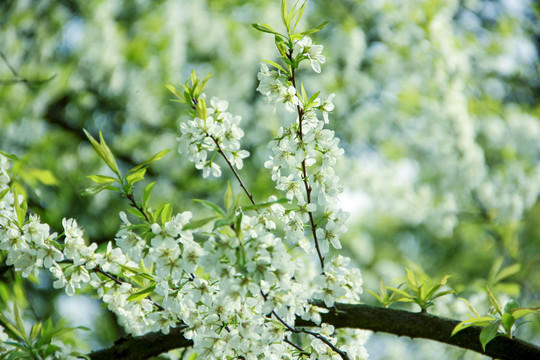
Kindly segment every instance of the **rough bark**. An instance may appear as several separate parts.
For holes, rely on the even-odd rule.
[[[355,328],[387,333],[414,338],[422,338],[440,342],[481,353],[496,359],[511,360],[517,360],[540,359],[540,347],[524,341],[500,336],[488,343],[484,352],[479,339],[481,327],[471,327],[463,330],[454,336],[450,336],[452,331],[459,321],[436,316],[426,313],[416,313],[400,310],[389,309],[365,305],[336,304],[328,313],[322,316],[323,322],[331,324],[338,328]],[[142,360],[176,348],[191,346],[192,342],[184,338],[179,329],[171,329],[170,334],[154,333],[119,340],[111,348],[91,353],[89,357],[93,360],[115,359],[120,360]],[[313,326],[313,324],[299,319],[296,324],[297,327],[306,326]]]

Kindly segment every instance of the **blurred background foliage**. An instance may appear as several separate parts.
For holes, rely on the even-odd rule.
[[[347,153],[337,168],[346,186],[342,205],[353,214],[344,250],[362,270],[366,288],[377,290],[380,278],[395,286],[404,280],[404,266],[418,267],[437,280],[450,273],[450,286],[485,312],[489,306],[485,289],[488,285],[500,299],[517,298],[523,306],[540,306],[540,279],[540,101],[540,7],[535,1],[519,0],[311,0],[303,24],[306,29],[328,19],[329,25],[313,38],[325,47],[326,63],[320,76],[304,70],[299,75],[309,92],[337,93],[331,123]],[[84,136],[83,127],[95,136],[100,129],[125,171],[162,149],[175,149],[180,121],[187,120],[185,109],[172,101],[165,85],[183,83],[193,68],[201,76],[212,73],[206,94],[229,100],[231,113],[241,115],[246,135],[242,144],[252,154],[241,174],[258,200],[275,192],[263,163],[268,153],[266,146],[281,121],[294,121],[291,115],[265,105],[255,91],[260,59],[276,60],[272,38],[251,28],[253,21],[279,25],[279,2],[258,0],[139,0],[126,2],[117,0],[5,0],[0,2],[0,149],[21,156],[21,180],[44,182],[29,190],[30,208],[58,232],[63,217],[74,217],[85,228],[89,241],[102,243],[113,239],[120,221],[117,213],[129,205],[115,193],[104,192],[92,198],[79,195],[90,182],[86,175],[109,173]],[[153,166],[139,190],[148,182],[158,180],[154,193],[156,204],[168,198],[179,211],[205,212],[190,199],[201,198],[221,202],[227,177],[202,181],[200,173],[174,150]],[[2,265],[0,291],[2,310],[12,301],[34,311],[27,314],[39,321],[57,312],[70,318],[68,301],[51,287],[46,277],[28,284]],[[433,355],[467,359],[482,357],[426,341],[408,341],[376,334],[367,345],[372,359],[414,358],[431,359]],[[77,298],[75,307],[93,307],[84,323],[96,330],[86,336],[91,348],[109,346],[122,332],[91,298]],[[468,308],[451,295],[438,299],[433,313],[464,319]],[[519,337],[539,343],[540,323],[537,318],[519,330]],[[55,176],[55,182],[34,169],[45,169]],[[362,300],[375,303],[367,292]]]

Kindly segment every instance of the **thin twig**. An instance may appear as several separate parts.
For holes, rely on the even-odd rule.
[[[117,277],[114,276],[110,274],[102,269],[98,267],[93,268],[92,270],[105,276],[113,281],[118,285],[121,285],[126,282]],[[151,301],[154,306],[158,308],[158,310],[163,311],[164,311],[164,308],[153,300],[148,296],[147,298]]]
[[[249,198],[252,204],[256,206],[253,196],[247,189],[240,177],[238,173],[221,148],[216,138],[212,135],[207,134],[214,142],[216,144],[218,151],[222,156],[225,160],[237,179],[240,185]]]
[[[24,83],[30,86],[39,85],[48,82],[54,78],[57,74],[54,74],[47,79],[34,80],[30,80],[20,75],[16,69],[11,65],[4,53],[0,50],[0,56],[8,68],[15,78],[16,79],[0,80],[0,84],[5,84]]]
[[[301,356],[305,355],[309,356],[311,354],[304,350],[299,346],[295,344],[287,338],[286,337],[283,341],[291,346],[297,350],[301,353]]]
[[[312,232],[313,237],[315,245],[320,262],[323,274],[324,272],[324,258],[321,252],[316,232],[316,226],[313,215],[312,211],[308,211]],[[311,202],[311,195],[312,189],[308,182],[308,178],[305,158],[302,162],[303,181],[307,197],[307,203],[310,204]],[[303,121],[303,117],[304,113],[300,105],[297,105],[298,118],[299,126],[298,135],[301,142],[303,141],[302,125]],[[298,91],[296,86],[295,75],[295,71],[294,67],[291,67],[291,80],[294,88]],[[288,58],[292,61],[292,49],[288,53]]]
[[[217,146],[218,152],[225,160],[229,167],[232,171],[239,183],[242,188],[250,200],[253,205],[256,205],[256,202],[254,200],[253,195],[249,192],[247,188],[241,179],[238,173],[221,148],[218,141],[217,140],[214,136],[207,133],[206,132],[206,136],[210,137],[214,142]],[[191,108],[196,111],[197,111],[197,109],[195,105],[198,103],[198,99],[194,98],[191,99],[192,103]]]
[[[6,65],[15,77],[20,78],[22,78],[18,73],[15,68],[11,65],[4,53],[1,50],[0,52],[0,56],[3,60]]]
[[[350,360],[350,359],[346,352],[343,351],[338,348],[327,339],[323,336],[314,332],[307,330],[303,329],[305,330],[301,330],[301,331],[314,337],[320,340],[324,343],[334,351],[340,355],[343,360]]]
[[[138,210],[145,218],[147,222],[150,222],[148,217],[146,213],[144,211],[136,202],[134,198],[133,193],[129,193],[127,196],[127,197],[130,201],[130,206],[131,206]]]
[[[327,339],[323,336],[314,332],[309,331],[304,329],[300,330],[293,327],[288,324],[273,310],[272,310],[271,314],[275,316],[278,321],[283,324],[288,331],[295,333],[300,333],[302,332],[310,335],[320,340],[328,346],[334,351],[341,356],[343,360],[350,360],[346,352],[341,350],[334,345]],[[260,292],[266,302],[267,294],[263,294],[262,289]]]

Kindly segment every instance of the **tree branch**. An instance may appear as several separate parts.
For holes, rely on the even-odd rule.
[[[321,314],[323,322],[331,324],[337,328],[355,328],[387,333],[414,338],[422,338],[436,341],[477,352],[497,359],[510,360],[517,360],[540,359],[540,347],[518,339],[512,339],[500,336],[490,341],[483,352],[479,338],[481,327],[470,327],[461,331],[451,338],[450,334],[459,321],[440,317],[425,313],[416,313],[365,305],[336,304],[327,314]],[[126,360],[131,359],[140,360],[166,352],[176,348],[192,346],[192,341],[185,339],[179,329],[171,329],[170,334],[152,333],[137,337],[118,340],[112,348],[90,353],[89,357],[93,360],[102,360],[109,359]],[[312,327],[313,323],[298,319],[295,326]]]
[[[152,356],[156,356],[174,349],[192,346],[193,342],[184,338],[179,328],[172,328],[169,334],[164,334],[160,332],[149,333],[142,336],[123,338],[119,340],[110,348],[94,352],[88,355],[93,360],[108,360],[112,359],[121,360],[143,360]]]

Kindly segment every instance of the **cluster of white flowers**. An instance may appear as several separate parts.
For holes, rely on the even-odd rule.
[[[243,159],[249,156],[249,152],[245,150],[240,149],[240,140],[244,135],[244,131],[238,126],[242,118],[237,115],[235,116],[226,111],[228,107],[228,101],[213,97],[210,102],[212,107],[207,109],[205,119],[197,117],[190,121],[181,123],[180,130],[182,135],[178,138],[179,144],[179,153],[183,155],[188,154],[189,160],[195,163],[196,168],[203,171],[203,177],[207,177],[211,174],[218,178],[221,174],[221,167],[215,163],[214,158],[216,151],[221,153],[237,170],[243,168]],[[205,101],[204,93],[197,101]]]
[[[323,45],[314,45],[311,38],[305,35],[301,40],[297,42],[298,52],[306,56],[310,60],[312,69],[317,73],[321,73],[321,67],[320,65],[325,63],[326,59],[324,55],[322,55]]]
[[[49,227],[32,214],[22,222],[15,205],[23,201],[22,195],[16,202],[9,188],[8,160],[1,156],[0,191],[5,190],[0,205],[0,249],[8,251],[7,263],[26,276],[44,267],[52,273],[55,288],[64,288],[69,296],[84,287],[92,287],[129,333],[137,335],[152,331],[169,332],[172,327],[182,327],[186,338],[193,340],[195,351],[203,358],[292,359],[300,348],[288,339],[293,333],[312,338],[302,351],[310,353],[313,359],[334,359],[344,352],[354,359],[367,357],[362,336],[344,346],[338,346],[338,334],[331,325],[324,324],[307,332],[294,327],[297,318],[321,324],[323,309],[311,302],[318,299],[331,308],[336,301],[355,302],[362,291],[362,279],[359,270],[348,268],[349,259],[339,255],[324,261],[332,245],[336,250],[341,248],[340,237],[346,230],[347,214],[338,208],[338,196],[343,190],[333,169],[339,156],[343,154],[333,131],[323,127],[329,122],[328,113],[333,110],[333,94],[324,100],[314,96],[311,100],[300,97],[294,82],[263,65],[259,76],[260,90],[270,104],[283,103],[288,110],[298,112],[297,122],[279,129],[278,137],[270,143],[273,154],[264,166],[270,170],[277,189],[285,192],[293,207],[286,208],[273,197],[268,200],[271,205],[248,211],[236,209],[234,225],[216,222],[210,234],[189,226],[192,214],[186,211],[160,223],[132,224],[125,213],[120,213],[122,224],[114,242],[109,242],[103,251],[97,251],[97,244],[86,245],[83,231],[74,219],[63,219],[63,234],[51,234]],[[220,176],[222,168],[213,161],[218,152],[233,170],[242,168],[248,152],[239,148],[244,133],[239,126],[240,118],[227,112],[228,102],[213,97],[207,109],[204,94],[193,100],[199,116],[181,125],[179,152],[187,156],[204,175]],[[309,37],[305,37],[294,44],[297,59],[309,60],[314,71],[319,73],[325,60],[321,45],[314,45]],[[313,237],[322,268],[318,271],[305,265],[316,251],[308,237]],[[278,227],[283,227],[283,240],[279,237]]]
[[[2,166],[0,190],[8,189],[0,203],[0,245],[8,254],[8,261],[25,276],[31,273],[38,275],[38,269],[44,267],[52,273],[56,289],[63,287],[69,296],[86,284],[96,289],[99,296],[117,316],[121,325],[130,333],[136,335],[159,330],[167,334],[171,327],[186,326],[185,336],[194,341],[194,350],[206,358],[224,358],[238,356],[255,359],[267,356],[277,359],[282,357],[291,358],[295,349],[285,341],[298,316],[320,324],[322,309],[310,303],[309,299],[323,299],[328,307],[338,299],[356,300],[362,284],[359,272],[345,269],[348,259],[338,257],[326,265],[324,276],[303,269],[299,260],[292,257],[291,250],[274,233],[278,221],[286,211],[278,202],[251,215],[242,214],[239,232],[228,226],[219,227],[201,245],[194,237],[196,230],[184,230],[192,216],[190,212],[179,213],[163,224],[154,223],[146,231],[132,224],[124,213],[120,214],[123,224],[116,237],[116,246],[109,242],[104,252],[96,252],[97,244],[85,245],[83,232],[74,219],[63,219],[63,235],[50,234],[48,226],[32,215],[20,229],[18,225],[12,194],[8,187],[9,179],[7,168]],[[307,350],[320,356],[334,352],[318,339]],[[347,347],[351,354],[366,354],[362,342],[358,342],[356,348]],[[337,338],[331,338],[332,333],[321,332],[325,339],[335,345]],[[141,273],[149,290],[141,296]]]
[[[350,173],[355,179],[349,185],[371,198],[371,205],[364,211],[365,222],[373,222],[379,218],[394,217],[413,226],[423,224],[437,237],[450,237],[459,223],[463,212],[479,213],[482,206],[501,224],[513,224],[529,210],[540,193],[538,158],[538,119],[531,111],[519,104],[526,102],[525,98],[514,94],[516,83],[504,80],[514,76],[523,79],[535,78],[537,57],[534,53],[534,43],[522,32],[528,21],[526,6],[513,8],[507,3],[489,4],[474,0],[464,8],[458,0],[439,2],[426,26],[425,10],[430,2],[422,0],[410,4],[387,0],[366,2],[360,12],[368,19],[377,18],[378,25],[372,28],[368,23],[351,31],[343,27],[337,37],[344,37],[349,45],[346,50],[339,49],[341,41],[330,42],[334,54],[346,63],[346,70],[340,75],[328,75],[338,79],[347,78],[342,87],[340,108],[354,136],[349,139],[351,148],[362,155],[362,159],[350,159]],[[489,11],[496,26],[486,28],[481,20]],[[355,71],[359,66],[366,66],[370,71]],[[404,165],[411,169],[407,174],[401,173]],[[378,41],[370,41],[373,32],[377,34]],[[498,27],[508,29],[504,31],[492,31]],[[336,80],[325,79],[335,86]]]
[[[334,136],[334,131],[324,128],[328,121],[328,112],[333,111],[333,93],[324,100],[317,98],[312,101],[301,101],[292,81],[285,77],[277,70],[270,70],[264,63],[258,75],[260,82],[258,89],[265,97],[265,101],[272,104],[284,102],[286,109],[299,112],[296,121],[289,126],[279,128],[277,136],[270,144],[273,154],[265,164],[266,168],[270,169],[278,190],[285,191],[288,199],[297,201],[299,209],[288,214],[287,233],[289,240],[306,244],[303,240],[305,224],[309,223],[309,215],[317,212],[324,218],[323,226],[319,227],[316,232],[322,253],[327,254],[330,244],[337,249],[341,248],[339,237],[346,229],[345,223],[349,215],[337,207],[338,196],[344,190],[334,170],[337,158],[343,154],[343,149],[338,147],[339,139]],[[299,52],[308,54],[314,70],[320,72],[320,63],[325,63],[321,45],[313,45],[310,38],[306,37],[296,43]],[[318,118],[317,111],[322,112],[323,120]]]

